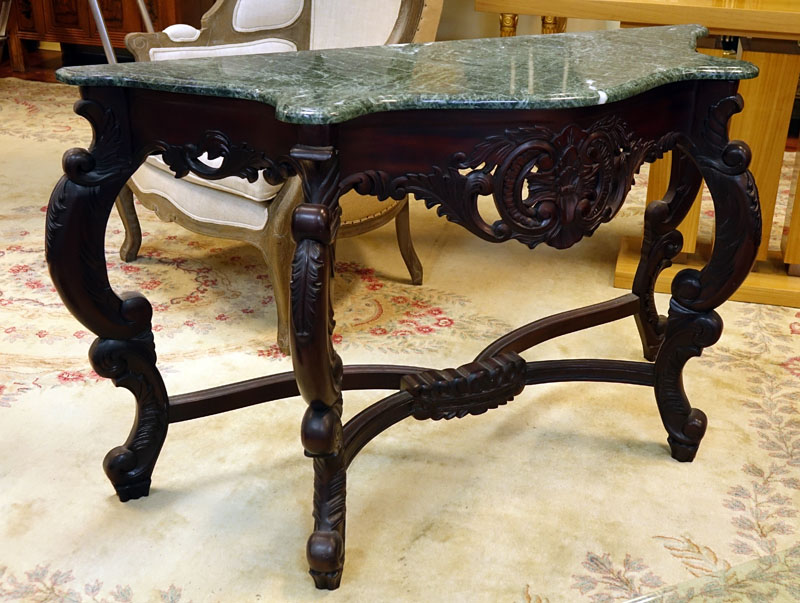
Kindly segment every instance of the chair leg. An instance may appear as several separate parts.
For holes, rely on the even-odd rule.
[[[395,218],[395,225],[398,244],[400,251],[411,277],[412,284],[417,285],[421,285],[423,281],[423,268],[414,248],[410,230],[410,215],[408,197],[406,197],[402,208]]]
[[[267,265],[268,275],[273,288],[274,301],[276,305],[278,326],[277,343],[282,353],[290,354],[289,322],[290,318],[290,290],[291,268],[296,245],[291,233],[292,216],[295,208],[304,199],[298,178],[290,178],[270,205],[268,221],[261,242],[258,246]]]
[[[142,239],[141,229],[136,212],[133,197],[133,193],[127,183],[121,190],[115,202],[116,207],[119,214],[125,230],[125,238],[120,249],[120,256],[123,262],[131,262],[136,259],[141,245]]]

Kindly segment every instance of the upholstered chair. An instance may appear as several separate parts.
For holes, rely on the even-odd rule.
[[[344,47],[432,41],[436,34],[443,0],[218,0],[204,16],[199,30],[187,25],[172,25],[162,32],[129,34],[125,42],[137,61],[150,61]],[[117,205],[125,225],[126,237],[120,253],[124,261],[135,260],[141,243],[141,234],[133,205],[133,196],[164,220],[173,221],[196,233],[241,241],[254,245],[262,252],[273,287],[278,317],[278,345],[288,354],[289,277],[294,245],[290,232],[291,213],[303,197],[298,179],[294,177],[281,186],[272,186],[262,178],[253,183],[234,177],[209,182],[192,174],[177,180],[159,156],[150,156],[119,195]],[[352,192],[341,197],[342,221],[339,236],[353,236],[378,227],[394,219],[400,250],[414,284],[422,283],[422,268],[413,248],[409,230],[408,199],[381,201]],[[216,161],[201,158],[211,166]]]

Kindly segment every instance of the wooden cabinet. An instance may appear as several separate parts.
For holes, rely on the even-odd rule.
[[[100,40],[86,0],[13,0],[13,22],[11,36],[15,38],[74,44],[100,45]],[[176,23],[186,23],[199,27],[202,14],[212,5],[214,0],[145,0],[156,31]],[[116,47],[123,48],[125,35],[130,32],[145,31],[135,0],[99,0],[111,43]],[[21,56],[11,57],[15,69],[24,69]],[[12,51],[21,47],[12,41],[9,46]]]

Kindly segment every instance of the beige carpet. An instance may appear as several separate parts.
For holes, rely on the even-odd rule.
[[[686,367],[685,382],[691,401],[709,415],[709,429],[695,462],[681,465],[670,458],[651,389],[625,385],[559,384],[531,387],[505,408],[455,422],[401,422],[366,447],[349,471],[347,557],[342,587],[334,593],[316,591],[306,571],[305,542],[311,528],[312,468],[299,443],[299,423],[306,405],[295,398],[172,426],[155,472],[151,496],[121,505],[100,468],[105,452],[125,440],[133,414],[132,396],[92,373],[86,355],[92,338],[62,306],[49,281],[43,256],[44,209],[65,149],[91,141],[86,123],[70,113],[75,91],[66,87],[0,79],[0,558],[0,600],[21,601],[590,601],[800,601],[800,418],[800,313],[795,309],[727,302],[719,311],[726,323],[721,342]],[[410,286],[389,227],[339,243],[336,281],[337,342],[345,362],[392,362],[443,367],[463,364],[501,332],[539,317],[621,295],[610,283],[620,238],[641,228],[643,177],[619,218],[571,250],[529,249],[515,243],[492,247],[416,204],[411,212],[414,237],[426,273],[423,287]],[[291,363],[276,350],[274,302],[256,251],[243,245],[196,236],[140,210],[145,236],[141,259],[123,265],[116,254],[122,235],[115,215],[107,238],[109,272],[115,288],[143,290],[155,307],[154,326],[160,369],[172,394],[287,370]],[[551,342],[526,354],[529,359],[601,356],[639,361],[640,347],[632,318]],[[348,418],[382,394],[361,391],[344,397]]]

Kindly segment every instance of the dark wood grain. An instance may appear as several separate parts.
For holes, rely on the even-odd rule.
[[[560,381],[600,381],[652,387],[674,459],[692,461],[706,429],[705,413],[691,406],[681,383],[685,364],[719,339],[723,324],[715,310],[742,282],[754,261],[760,235],[760,212],[746,144],[727,140],[727,122],[742,106],[733,81],[695,81],[663,86],[622,102],[593,107],[540,111],[405,111],[380,113],[329,126],[299,126],[276,121],[274,109],[254,102],[132,89],[86,88],[76,109],[91,122],[96,136],[91,148],[67,151],[63,176],[51,196],[46,227],[47,258],[53,281],[67,308],[98,337],[90,352],[97,373],[132,391],[138,410],[127,442],[111,451],[104,466],[122,501],[145,495],[169,424],[300,394],[306,403],[300,438],[314,468],[313,531],[307,543],[307,559],[318,588],[338,588],[344,566],[347,467],[368,442],[402,419],[455,419],[505,405],[527,385]],[[400,199],[412,193],[442,215],[491,243],[515,239],[531,247],[544,243],[560,248],[572,245],[615,216],[641,163],[657,159],[667,151],[676,153],[669,192],[646,210],[644,244],[632,294],[537,320],[491,342],[474,361],[451,369],[375,365],[344,367],[332,344],[334,320],[330,299],[335,244],[340,221],[339,196],[346,190]],[[304,202],[293,213],[292,234],[298,244],[292,264],[291,340],[293,371],[169,398],[156,366],[150,304],[140,293],[116,294],[108,284],[103,243],[106,221],[119,189],[148,154],[159,153],[178,177],[192,172],[204,178],[240,177],[278,182],[295,175],[302,179]],[[648,363],[595,358],[525,362],[518,354],[542,342],[634,315]],[[659,315],[652,292],[655,281],[683,244],[676,229],[703,177],[715,201],[716,241],[710,263],[702,270],[684,270],[675,277],[668,315]],[[344,389],[384,389],[392,392],[342,425]],[[501,219],[489,224],[481,217],[476,197],[491,194]],[[205,151],[222,158],[221,167],[211,169],[197,159]],[[562,176],[570,170],[581,175],[566,182]],[[518,281],[535,293],[536,282]]]

